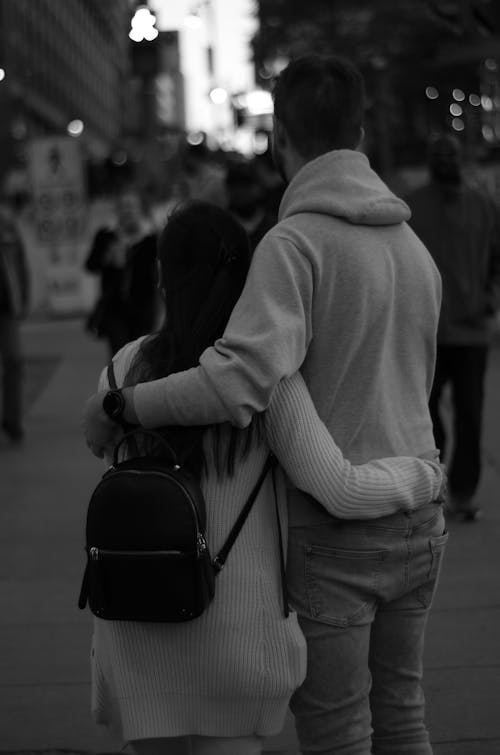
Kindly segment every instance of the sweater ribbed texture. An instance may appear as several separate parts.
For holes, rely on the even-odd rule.
[[[222,571],[217,578],[215,599],[204,614],[196,620],[180,624],[157,624],[95,620],[92,662],[92,706],[97,721],[112,727],[126,740],[194,734],[217,736],[274,735],[282,728],[290,696],[305,677],[306,645],[294,612],[285,620],[282,603],[278,539],[272,480],[269,474]],[[441,471],[437,465],[410,458],[392,459],[354,468],[344,458],[318,417],[300,374],[279,385],[265,419],[266,437],[292,482],[299,484],[337,516],[371,517],[430,502],[439,490]],[[246,459],[240,460],[233,478],[208,474],[202,485],[207,507],[207,536],[212,555],[220,548],[261,471],[269,449],[267,444],[254,445]],[[286,548],[287,494],[283,472],[276,470],[277,497]],[[116,381],[121,384],[138,342],[126,346],[115,358]],[[205,435],[205,451],[210,461],[210,432]],[[101,375],[100,388],[106,387],[105,374]]]

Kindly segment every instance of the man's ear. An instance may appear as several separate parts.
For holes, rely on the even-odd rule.
[[[282,123],[274,116],[273,127],[273,134],[276,146],[282,149],[286,148],[288,141],[287,133]]]

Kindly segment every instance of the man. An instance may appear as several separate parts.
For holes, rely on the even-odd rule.
[[[158,300],[156,292],[156,233],[145,211],[140,193],[133,187],[123,189],[116,199],[116,222],[113,227],[98,229],[84,267],[88,272],[100,275],[101,287],[99,299],[87,322],[87,329],[98,337],[103,337],[107,340],[111,356],[128,342],[153,330],[158,316]]]
[[[225,182],[227,197],[227,208],[241,224],[247,233],[252,253],[263,237],[277,221],[277,215],[266,208],[266,194],[265,187],[261,181],[255,162],[239,160],[230,162],[227,168]]]
[[[215,156],[208,147],[204,138],[200,144],[188,144],[181,156],[182,164],[181,191],[186,199],[208,201],[221,207],[225,206],[224,170]]]
[[[406,223],[410,215],[407,205],[390,192],[357,149],[362,137],[363,83],[359,72],[346,60],[312,55],[293,61],[280,75],[274,91],[275,116],[273,137],[275,161],[288,185],[281,203],[279,221],[256,248],[246,286],[221,340],[203,353],[198,368],[122,391],[125,419],[149,426],[230,421],[245,427],[254,413],[266,409],[277,382],[300,368],[320,415],[348,457],[355,463],[387,454],[423,454],[434,446],[428,403],[435,361],[435,340],[440,304],[440,277],[430,255]],[[447,537],[441,507],[431,504],[409,515],[399,514],[370,522],[341,522],[328,515],[316,502],[291,488],[289,498],[290,531],[287,568],[290,597],[308,642],[308,677],[292,701],[302,753],[357,755],[400,753],[427,755],[432,752],[424,722],[421,683],[424,630]],[[99,456],[118,430],[102,410],[103,394],[95,394],[86,407],[87,443]]]
[[[20,322],[27,312],[29,296],[29,273],[23,244],[16,227],[12,210],[8,201],[0,199],[0,357],[3,369],[2,384],[2,429],[12,443],[17,444],[23,440],[24,432],[22,421],[22,397],[23,385],[22,376],[23,360],[21,347]]]
[[[430,405],[436,443],[443,455],[448,444],[439,410],[444,387],[451,385],[454,440],[449,473],[450,511],[472,521],[480,514],[475,497],[481,474],[481,434],[485,376],[488,352],[495,326],[495,315],[500,307],[500,211],[488,196],[464,183],[462,168],[462,152],[460,142],[452,135],[442,135],[429,145],[430,182],[409,195],[407,201],[412,211],[411,226],[429,250],[442,276],[443,300],[439,325],[436,370]]]

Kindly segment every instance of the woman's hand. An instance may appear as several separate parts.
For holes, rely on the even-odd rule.
[[[123,433],[121,426],[110,419],[103,409],[103,399],[108,391],[102,391],[95,394],[88,399],[84,407],[83,426],[84,434],[87,446],[96,457],[103,459],[106,449],[108,450],[116,445]]]

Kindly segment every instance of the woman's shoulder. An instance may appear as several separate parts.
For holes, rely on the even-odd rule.
[[[112,358],[112,362],[116,381],[119,386],[122,384],[135,356],[138,352],[141,344],[148,336],[141,336],[141,337],[124,345]]]
[[[113,357],[113,362],[121,363],[128,360],[133,358],[139,349],[141,344],[148,336],[146,335],[140,337],[133,341],[129,342],[122,347]]]

